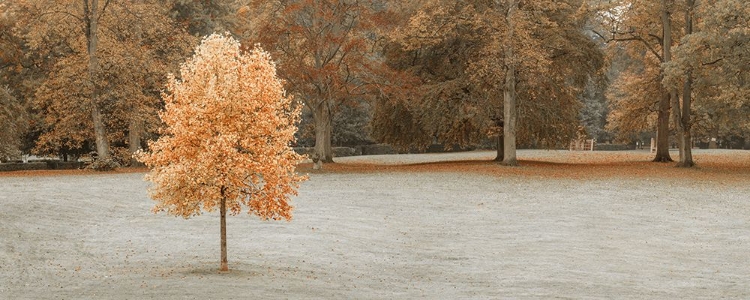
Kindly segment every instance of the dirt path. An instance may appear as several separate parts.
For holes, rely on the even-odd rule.
[[[0,177],[0,299],[240,299],[255,298],[380,299],[613,298],[706,299],[750,297],[750,179],[727,182],[683,181],[667,178],[570,179],[441,172],[313,173],[294,201],[297,208],[293,222],[262,222],[245,214],[228,219],[230,274],[217,274],[219,247],[217,214],[209,214],[189,220],[152,214],[141,174]]]

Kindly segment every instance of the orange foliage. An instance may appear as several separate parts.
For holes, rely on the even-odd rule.
[[[258,47],[249,52],[240,52],[240,44],[230,37],[214,34],[206,38],[195,50],[196,54],[181,67],[180,81],[170,73],[166,92],[162,95],[167,106],[159,115],[166,125],[159,140],[150,144],[150,152],[139,154],[138,158],[152,169],[146,178],[154,183],[150,191],[151,197],[157,201],[154,212],[163,211],[186,218],[217,208],[222,198],[226,199],[227,209],[236,216],[245,205],[249,211],[264,219],[291,219],[290,195],[296,195],[299,182],[306,178],[295,173],[295,167],[301,158],[290,148],[299,118],[300,108],[292,108],[292,98],[286,95],[269,54]]]

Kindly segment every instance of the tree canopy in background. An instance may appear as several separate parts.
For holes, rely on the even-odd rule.
[[[174,0],[125,1],[121,0],[22,0],[0,2],[0,83],[16,104],[4,106],[3,124],[18,124],[13,133],[3,132],[7,152],[74,157],[95,150],[124,164],[149,139],[155,139],[162,124],[156,113],[164,104],[158,95],[165,83],[165,73],[176,70],[203,34],[228,32],[250,49],[258,42],[273,55],[288,92],[303,106],[302,142],[314,144],[316,156],[331,162],[332,146],[382,141],[406,151],[422,150],[435,143],[471,147],[497,140],[498,158],[514,165],[516,147],[562,147],[581,132],[598,139],[615,139],[623,142],[644,141],[659,131],[657,161],[669,160],[669,144],[679,144],[681,164],[691,161],[689,147],[696,143],[737,147],[750,146],[748,111],[748,2],[740,0],[586,0],[405,1],[301,0],[266,1],[244,0],[220,1]]]
[[[18,157],[21,145],[21,137],[28,124],[27,117],[25,110],[19,101],[12,95],[12,91],[7,87],[0,87],[0,128],[3,128],[0,132],[0,160],[4,160],[10,157]]]
[[[673,62],[666,66],[667,82],[674,85],[684,82],[688,76],[692,77],[693,96],[696,100],[694,109],[696,133],[701,136],[716,138],[722,136],[747,136],[750,131],[750,121],[747,117],[750,113],[750,76],[747,71],[750,64],[750,5],[747,1],[735,0],[706,0],[699,2],[691,12],[696,20],[693,33],[683,38],[675,49]]]
[[[587,83],[592,79],[599,80],[604,62],[600,48],[582,31],[588,15],[582,11],[582,1],[525,1],[521,3],[496,1],[490,3],[479,1],[431,1],[418,9],[399,29],[393,31],[390,47],[385,51],[390,63],[398,68],[410,70],[422,80],[418,90],[404,98],[384,99],[376,111],[373,128],[379,138],[398,145],[423,148],[433,142],[433,138],[442,143],[466,146],[476,144],[492,132],[498,133],[504,128],[505,146],[509,146],[508,135],[513,135],[512,144],[516,144],[515,135],[523,145],[558,146],[569,141],[578,128],[579,97]],[[517,109],[510,109],[510,115],[503,110],[508,100],[517,101]],[[499,153],[499,157],[510,155],[508,164],[514,164],[515,150],[505,153]],[[518,118],[517,133],[514,122],[511,118]],[[501,130],[499,121],[505,124]]]
[[[716,1],[672,0],[668,1],[613,1],[600,12],[610,29],[602,38],[625,43],[616,46],[610,56],[614,59],[623,52],[627,54],[630,66],[614,84],[610,99],[614,104],[610,120],[610,128],[620,133],[622,139],[638,132],[658,127],[658,132],[664,132],[659,139],[662,151],[667,149],[670,129],[667,119],[670,109],[672,113],[673,131],[680,150],[680,165],[692,166],[690,150],[693,146],[692,133],[705,142],[710,141],[710,147],[715,147],[719,137],[739,136],[747,144],[746,110],[748,85],[745,73],[738,70],[748,68],[747,51],[749,43],[747,13],[750,7],[747,1]],[[658,122],[654,123],[655,112],[659,112]]]
[[[303,0],[299,1],[252,1],[252,7],[261,13],[258,24],[258,33],[248,38],[264,44],[279,62],[279,75],[286,80],[289,92],[293,94],[310,110],[313,121],[315,140],[314,155],[324,162],[333,162],[332,143],[333,120],[345,105],[356,106],[361,99],[369,96],[376,82],[383,74],[385,65],[378,52],[382,31],[387,28],[387,5],[377,1],[329,0]]]
[[[30,92],[26,95],[29,109],[40,117],[33,130],[39,131],[34,152],[43,155],[64,154],[93,144],[95,121],[90,117],[95,106],[99,110],[105,130],[107,143],[115,147],[111,151],[124,163],[130,163],[130,155],[140,148],[143,136],[159,127],[156,112],[161,105],[158,96],[165,79],[165,71],[175,68],[178,61],[188,53],[194,41],[168,17],[168,10],[159,1],[132,3],[107,1],[96,16],[100,29],[97,35],[96,63],[95,70],[91,69],[89,52],[90,38],[87,34],[85,11],[80,1],[26,1],[18,4],[17,13],[24,21],[19,23],[17,34],[22,37],[29,61],[29,68],[38,68],[37,75],[24,78]],[[93,92],[95,102],[90,102]]]

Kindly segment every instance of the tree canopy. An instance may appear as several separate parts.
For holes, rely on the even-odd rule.
[[[226,224],[224,220],[227,211],[236,216],[244,208],[263,219],[291,219],[290,195],[296,195],[297,184],[306,178],[295,173],[295,168],[301,157],[291,149],[300,112],[300,107],[292,108],[292,98],[286,95],[281,81],[276,75],[276,67],[268,53],[257,47],[246,53],[240,52],[240,43],[230,37],[214,34],[205,38],[196,49],[193,57],[180,67],[180,80],[173,75],[169,76],[167,88],[163,95],[165,107],[159,116],[165,125],[158,140],[150,144],[149,151],[140,154],[139,159],[152,169],[146,178],[153,182],[150,195],[157,203],[153,211],[163,211],[186,218],[219,208],[222,218],[222,269],[226,271]]]
[[[554,146],[566,143],[574,134],[578,127],[579,97],[589,79],[598,79],[604,65],[603,55],[598,47],[582,30],[586,15],[580,13],[582,2],[526,1],[522,3],[496,1],[491,3],[479,1],[432,1],[420,8],[408,21],[392,34],[391,45],[386,53],[390,63],[398,68],[410,70],[421,79],[417,93],[411,93],[403,97],[385,97],[376,113],[373,126],[377,137],[404,147],[426,147],[434,138],[445,144],[472,145],[491,134],[515,126],[510,118],[518,118],[518,133],[513,130],[514,141],[517,134],[520,142],[527,145]],[[511,109],[511,116],[503,111],[508,99],[518,99],[517,110]],[[515,150],[511,150],[511,162],[515,157]],[[394,110],[400,118],[392,118]]]

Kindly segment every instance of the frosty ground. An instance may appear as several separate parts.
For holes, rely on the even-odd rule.
[[[647,163],[648,152],[589,153],[558,151],[521,150],[521,168],[502,167],[490,162],[493,152],[343,158],[321,172],[300,168],[311,175],[294,199],[296,217],[290,222],[263,222],[243,214],[228,218],[229,273],[217,273],[219,254],[219,219],[216,212],[187,220],[149,212],[153,202],[148,198],[142,173],[32,172],[0,175],[0,299],[226,299],[275,298],[361,299],[632,298],[750,298],[750,154],[743,151],[695,151],[699,169],[681,170],[666,164]]]

